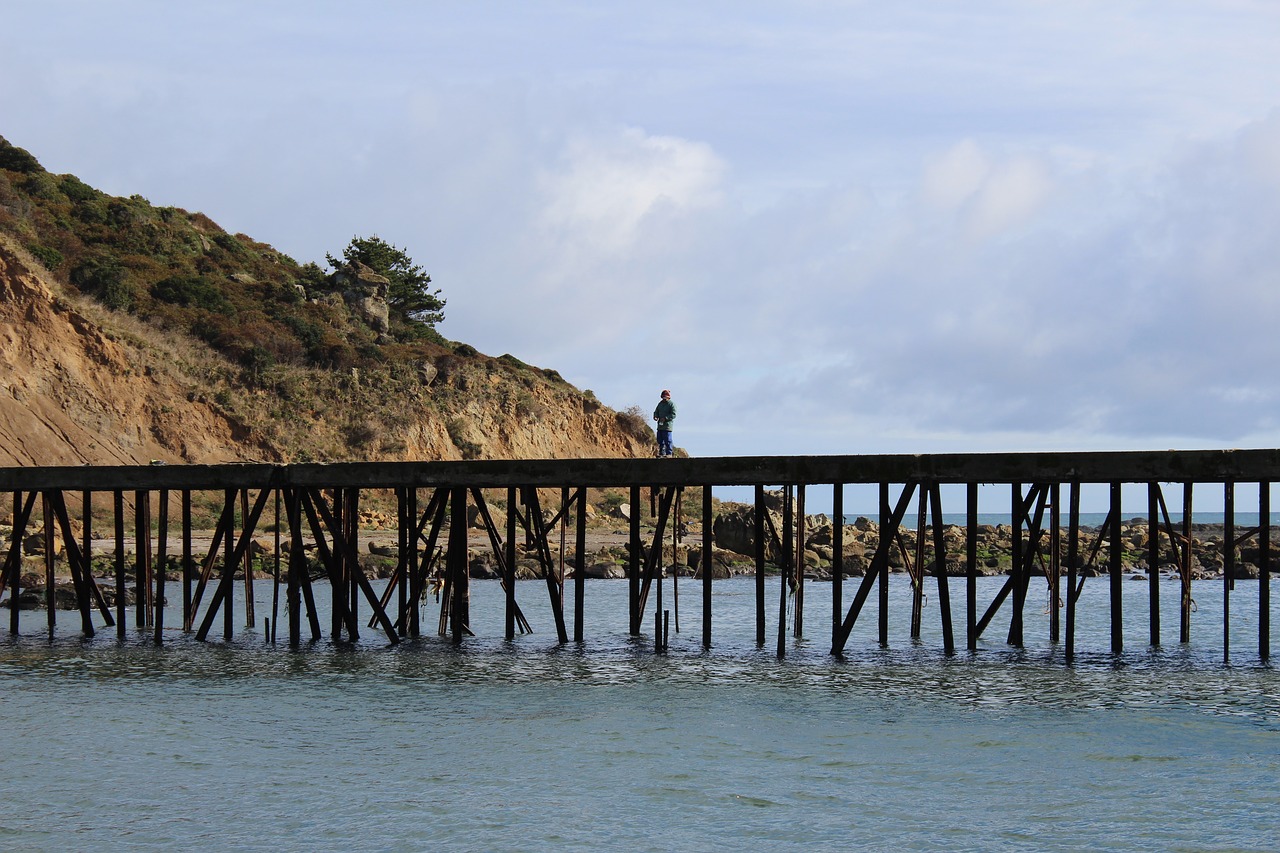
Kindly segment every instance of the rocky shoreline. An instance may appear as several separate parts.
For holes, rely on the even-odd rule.
[[[806,579],[828,582],[838,570],[846,577],[864,576],[881,541],[880,524],[863,516],[844,526],[842,554],[836,559],[833,521],[823,514],[805,517],[805,546],[801,555]],[[755,573],[754,506],[724,503],[713,521],[711,562],[714,579]],[[611,516],[593,511],[586,533],[586,557],[582,571],[588,579],[623,579],[630,561],[626,505],[613,508]],[[368,577],[390,578],[399,560],[393,521],[376,512],[361,512],[362,569]],[[1224,570],[1224,527],[1220,524],[1196,524],[1191,527],[1190,564],[1192,580],[1220,579]],[[664,537],[660,562],[665,576],[702,577],[702,530],[682,524],[682,533],[673,543],[670,531]],[[1012,566],[1012,528],[1008,525],[980,525],[977,537],[978,574],[985,576],[1008,574]],[[25,609],[45,606],[44,534],[38,530],[25,537],[19,606]],[[1133,518],[1121,523],[1119,543],[1121,571],[1137,579],[1149,576],[1147,519]],[[1082,527],[1076,571],[1083,577],[1107,575],[1110,567],[1111,544],[1105,530]],[[469,575],[475,579],[496,578],[501,574],[480,520],[473,514],[469,536]],[[1235,579],[1257,579],[1262,569],[1257,530],[1236,529]],[[114,604],[114,541],[95,539],[94,573],[104,597]],[[946,571],[949,576],[966,576],[964,527],[947,524],[942,532],[946,550]],[[258,536],[252,546],[254,578],[271,581],[276,569],[274,539]],[[902,529],[889,557],[890,572],[902,573],[917,556],[916,530]],[[76,601],[64,555],[55,553],[56,607],[74,610]],[[559,535],[551,535],[552,571],[575,578],[573,533],[569,531],[562,556]],[[538,579],[546,577],[534,549],[517,545],[516,579]],[[1161,530],[1159,573],[1178,575],[1175,551],[1166,532]],[[1049,569],[1050,536],[1047,530],[1041,534],[1031,573],[1043,576]],[[770,536],[765,543],[766,573],[778,574],[778,543]],[[125,540],[128,595],[132,604],[135,551],[132,540]],[[923,554],[927,572],[933,573],[933,531],[926,527]],[[205,554],[213,537],[207,530],[195,537],[195,554]],[[652,546],[654,527],[642,521],[643,557]],[[1067,573],[1066,529],[1060,534],[1060,572]],[[1270,563],[1273,572],[1280,568],[1280,542],[1272,542]],[[324,576],[323,567],[313,554],[309,558],[310,575],[317,579]],[[177,560],[171,557],[168,571],[171,583],[181,573]],[[774,529],[781,529],[781,516],[770,508]],[[0,541],[11,538],[12,531],[0,526]],[[181,551],[176,540],[167,548],[170,555]],[[282,581],[287,578],[287,562],[280,559]],[[495,523],[502,527],[501,513],[495,510]],[[1031,544],[1024,529],[1024,550]],[[8,590],[0,605],[8,606]]]

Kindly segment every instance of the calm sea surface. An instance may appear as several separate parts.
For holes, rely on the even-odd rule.
[[[891,646],[876,645],[874,595],[841,661],[829,656],[830,584],[806,584],[806,640],[786,639],[787,659],[777,660],[777,578],[769,581],[767,645],[755,646],[753,581],[744,578],[715,583],[713,649],[701,650],[700,583],[680,581],[680,627],[666,655],[653,654],[652,639],[627,636],[625,582],[588,581],[586,644],[557,647],[544,583],[521,582],[517,595],[537,633],[503,642],[500,585],[473,582],[473,637],[459,648],[436,636],[391,648],[371,629],[350,645],[268,646],[260,620],[270,613],[270,586],[258,584],[258,628],[239,628],[234,641],[201,644],[173,630],[160,648],[131,626],[123,644],[110,629],[85,642],[68,612],[51,641],[41,612],[24,613],[21,638],[0,635],[0,850],[655,850],[1280,850],[1280,676],[1258,656],[1258,582],[1239,581],[1231,598],[1231,664],[1223,664],[1221,583],[1196,583],[1192,644],[1178,645],[1177,583],[1163,582],[1162,648],[1147,647],[1147,584],[1124,582],[1126,653],[1109,654],[1106,579],[1086,582],[1074,665],[1048,640],[1045,590],[1032,582],[1025,649],[1006,647],[1007,606],[988,631],[977,654],[942,655],[936,589],[931,583],[922,642],[907,638],[908,582],[897,574],[891,580]],[[964,584],[950,585],[959,642],[963,647]],[[1003,578],[980,580],[980,609],[993,598]],[[674,589],[667,580],[663,605],[672,608]]]

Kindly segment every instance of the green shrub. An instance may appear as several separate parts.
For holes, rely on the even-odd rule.
[[[62,196],[59,185],[55,177],[44,171],[30,172],[20,187],[31,196],[48,201],[58,199]]]
[[[77,203],[91,201],[102,195],[95,189],[73,175],[62,175],[59,184],[62,193],[70,200]]]
[[[120,264],[114,258],[99,256],[86,259],[73,269],[70,276],[72,284],[82,291],[93,296],[105,306],[114,310],[133,311],[136,305],[136,297],[133,288]]]
[[[45,171],[36,158],[24,149],[14,146],[0,136],[0,169],[23,173],[35,173]]]
[[[231,313],[232,307],[230,303],[215,284],[202,276],[171,276],[156,283],[150,290],[152,297],[161,301],[186,307],[198,308],[221,314]]]
[[[231,254],[237,256],[245,255],[246,250],[243,244],[235,237],[222,231],[214,236],[213,241],[219,247]]]
[[[465,357],[476,357],[479,353],[475,348],[467,344],[463,343],[457,345],[454,349],[455,354]]]
[[[31,245],[28,248],[32,255],[35,257],[50,271],[54,270],[61,265],[63,261],[63,257],[62,253],[53,248],[40,245]]]

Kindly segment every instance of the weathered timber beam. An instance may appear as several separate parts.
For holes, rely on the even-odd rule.
[[[579,487],[668,486],[908,482],[968,483],[1059,482],[1249,482],[1280,479],[1280,449],[1237,450],[1066,452],[907,455],[769,456],[646,459],[567,459],[349,463],[280,465],[256,464],[132,466],[83,466],[0,468],[0,491],[70,490],[259,489],[286,486],[356,488],[467,486],[485,488],[518,485],[536,487]]]

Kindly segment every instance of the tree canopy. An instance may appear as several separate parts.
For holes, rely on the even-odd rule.
[[[444,318],[443,309],[446,303],[440,296],[440,290],[430,288],[431,278],[405,251],[374,235],[366,238],[354,237],[343,251],[341,261],[326,253],[327,262],[335,269],[346,263],[362,263],[388,279],[388,305],[393,313],[409,325],[418,324],[432,328]]]

